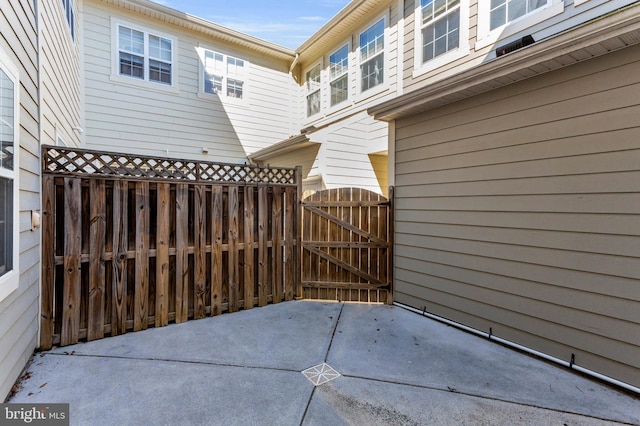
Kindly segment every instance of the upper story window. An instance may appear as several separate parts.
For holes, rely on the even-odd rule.
[[[125,76],[147,81],[160,83],[172,86],[173,64],[173,43],[171,39],[122,25],[118,25],[118,54],[119,74]]]
[[[458,48],[460,44],[461,8],[460,0],[421,0],[421,9],[422,61],[425,62],[431,60],[450,51]]]
[[[490,9],[490,30],[493,30],[530,13],[547,5],[547,0],[491,0]]]
[[[205,50],[204,55],[204,92],[221,96],[242,99],[245,95],[244,91],[245,87],[245,74],[246,64],[244,60],[212,51]]]
[[[342,102],[348,100],[349,72],[348,55],[349,57],[349,45],[346,44],[329,56],[329,67],[330,100],[330,105],[333,106]]]
[[[415,28],[414,48],[416,53],[414,57],[414,69],[413,76],[416,77],[457,60],[469,54],[469,0],[422,0],[417,5],[416,13]]]
[[[311,116],[320,112],[321,104],[321,64],[317,64],[306,72],[306,94],[307,116]]]
[[[76,40],[75,39],[75,17],[73,7],[73,0],[62,0],[62,4],[64,13],[69,27],[72,39]]]
[[[360,34],[359,39],[360,64],[361,80],[361,91],[363,92],[383,83],[384,79],[384,41],[385,19],[383,18]]]
[[[0,301],[18,287],[18,212],[18,178],[17,167],[18,141],[17,137],[18,117],[18,72],[12,68],[10,63],[2,51],[0,51]]]
[[[489,46],[493,46],[498,40],[506,39],[512,36],[520,37],[520,34],[531,34],[531,27],[550,19],[564,12],[564,0],[488,0],[478,2],[478,9],[476,50]]]

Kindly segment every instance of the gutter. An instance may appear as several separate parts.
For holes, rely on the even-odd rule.
[[[393,305],[412,312],[459,329],[488,339],[512,348],[563,366],[616,386],[640,395],[640,389],[629,384],[582,367],[575,364],[573,354],[572,355],[571,361],[566,361],[535,350],[496,336],[491,333],[487,333],[464,325],[410,306],[395,301]]]

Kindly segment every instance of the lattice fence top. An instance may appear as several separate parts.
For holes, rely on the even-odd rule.
[[[266,183],[286,185],[296,185],[296,168],[288,168],[251,165],[208,162],[170,158],[150,157],[132,154],[118,153],[49,146],[43,146],[43,173],[74,175],[96,175],[144,179],[157,179],[232,183],[242,184],[247,183]]]

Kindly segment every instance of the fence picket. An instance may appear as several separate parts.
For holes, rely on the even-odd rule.
[[[41,336],[40,345],[41,349],[46,350],[51,349],[53,345],[54,323],[55,268],[55,246],[54,242],[55,218],[55,188],[54,177],[49,175],[43,176],[42,227],[42,279],[41,302]]]
[[[284,278],[285,288],[284,294],[286,302],[292,300],[294,296],[295,278],[296,266],[295,268],[296,259],[294,253],[295,219],[294,212],[295,208],[294,201],[294,188],[285,188],[285,217],[284,221],[285,231],[285,252],[284,256],[285,266],[285,276]]]
[[[113,246],[114,254],[112,262],[113,267],[112,278],[112,315],[111,334],[115,336],[126,333],[126,302],[127,292],[126,288],[128,275],[127,265],[128,261],[127,253],[128,247],[128,183],[125,181],[118,181],[114,183],[113,196]]]
[[[244,299],[244,309],[250,309],[254,307],[254,249],[253,245],[254,241],[254,224],[255,220],[254,201],[254,189],[246,186],[244,196],[244,273],[243,277]]]
[[[88,341],[104,338],[105,269],[105,233],[106,229],[105,182],[102,180],[92,180],[90,183],[90,229],[89,236],[90,240],[89,253],[89,300],[87,326],[87,339]]]
[[[149,289],[149,182],[137,182],[135,191],[136,199],[136,218],[135,239],[136,243],[135,260],[134,321],[134,331],[144,330],[148,327],[147,317],[148,313]]]
[[[272,213],[272,238],[273,242],[272,249],[272,274],[273,302],[278,303],[282,301],[283,297],[282,272],[283,271],[282,264],[283,260],[282,251],[282,192],[281,188],[275,187],[273,188]]]
[[[189,292],[188,235],[188,224],[189,206],[188,202],[189,188],[187,184],[178,184],[176,190],[176,270],[176,324],[188,321],[189,300],[188,296]]]
[[[258,306],[265,306],[267,302],[268,262],[268,248],[267,241],[268,237],[267,233],[268,221],[268,188],[265,186],[260,186],[258,190]]]
[[[234,186],[229,188],[228,199],[228,218],[229,222],[228,231],[228,259],[229,279],[228,283],[229,287],[229,312],[236,312],[239,308],[239,264],[238,266],[239,258],[238,242],[239,212],[238,187]]]
[[[194,264],[195,268],[194,277],[194,319],[200,319],[206,317],[206,302],[205,302],[206,288],[206,189],[205,185],[196,185],[194,188]]]
[[[222,223],[223,217],[223,188],[220,186],[214,186],[212,189],[212,210],[211,217],[212,231],[211,288],[211,315],[218,315],[222,313],[222,251],[222,239],[223,227]]]
[[[64,185],[64,213],[65,242],[64,247],[64,279],[61,345],[68,345],[77,343],[79,339],[81,295],[81,249],[82,245],[81,236],[81,180],[76,178],[64,178]]]
[[[169,266],[170,210],[170,186],[166,183],[158,184],[157,193],[157,224],[156,247],[156,286],[155,309],[155,326],[159,327],[168,325],[169,319],[169,287],[170,273]]]

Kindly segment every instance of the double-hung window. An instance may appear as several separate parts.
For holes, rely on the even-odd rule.
[[[349,50],[349,45],[347,43],[329,56],[329,65],[330,105],[333,106],[342,102],[348,100],[349,94],[348,86],[349,84],[349,66],[348,62]]]
[[[244,60],[212,51],[204,50],[204,92],[232,98],[242,99],[245,95],[244,90],[246,63]]]
[[[384,17],[360,34],[359,39],[360,64],[361,82],[361,93],[383,83],[384,79],[384,50],[385,44],[384,40],[385,20]]]
[[[308,117],[320,112],[321,106],[321,64],[317,64],[306,72],[306,92],[307,114]]]
[[[461,10],[460,0],[421,0],[421,19],[422,55],[422,62],[426,62],[455,49],[459,48],[460,40]]]
[[[17,159],[18,149],[17,137],[18,115],[18,72],[9,68],[9,62],[5,63],[5,56],[0,50],[0,301],[18,286],[18,270],[17,266],[18,260],[17,250],[18,244],[18,225],[17,214],[18,196],[17,171],[18,163]]]
[[[123,25],[118,25],[118,59],[119,75],[126,76],[147,81],[171,85],[173,80],[173,40]]]

